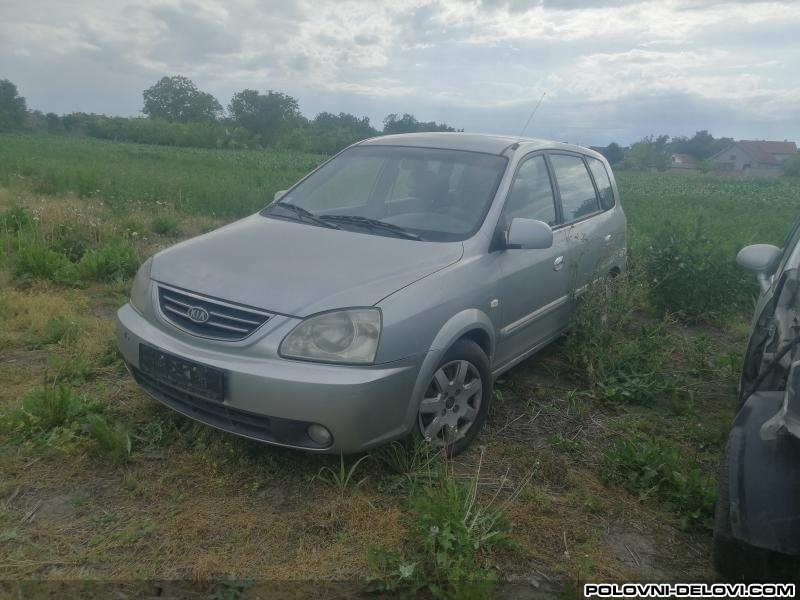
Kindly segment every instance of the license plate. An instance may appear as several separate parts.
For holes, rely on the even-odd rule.
[[[199,397],[221,402],[224,398],[225,386],[225,371],[197,363],[142,344],[139,348],[139,364],[142,371],[160,382]]]

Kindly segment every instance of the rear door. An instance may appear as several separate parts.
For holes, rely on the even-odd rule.
[[[608,262],[613,247],[615,231],[612,212],[604,209],[601,205],[601,199],[595,186],[594,178],[583,156],[577,153],[553,152],[548,155],[553,170],[562,218],[561,227],[564,231],[568,247],[565,258],[565,270],[569,272],[570,290],[576,291],[581,289],[599,276],[604,275],[603,269]],[[609,191],[613,200],[613,190]]]
[[[500,367],[512,361],[557,334],[565,325],[568,313],[569,276],[563,267],[567,245],[566,230],[555,229],[553,247],[544,250],[512,249],[500,250],[499,262],[501,273],[498,289],[502,318],[502,325],[498,341],[495,364]],[[545,156],[541,153],[534,153],[524,159],[518,168],[504,207],[498,226],[506,232],[513,218],[526,218],[539,220],[557,228],[559,217],[554,190]]]

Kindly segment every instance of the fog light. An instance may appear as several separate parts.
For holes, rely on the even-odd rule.
[[[329,446],[332,440],[332,435],[328,429],[321,425],[317,424],[312,424],[307,428],[307,432],[310,438],[316,443],[322,446]]]

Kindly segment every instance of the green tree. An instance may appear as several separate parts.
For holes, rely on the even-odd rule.
[[[288,95],[270,90],[264,95],[254,90],[246,89],[235,94],[232,98],[228,109],[231,120],[237,125],[256,135],[260,136],[264,144],[273,144],[283,135],[295,127],[303,124],[304,120],[299,110],[298,100]]]
[[[142,112],[149,117],[162,119],[172,122],[179,122],[183,123],[215,120],[222,114],[222,106],[212,95],[199,90],[189,78],[179,76],[164,77],[154,85],[143,92],[144,104]]]
[[[673,152],[688,154],[699,160],[697,161],[708,159],[734,143],[733,138],[715,138],[706,130],[702,130],[695,133],[692,138],[674,138],[672,141],[672,148]]]
[[[634,169],[645,170],[656,169],[660,171],[666,170],[670,163],[670,159],[668,149],[669,135],[663,135],[656,137],[651,135],[633,144],[626,158]]]
[[[782,161],[781,168],[784,175],[792,177],[800,177],[800,154]]]
[[[613,142],[606,147],[600,150],[601,154],[608,160],[609,164],[614,165],[618,163],[623,160],[624,156],[624,152],[618,143]]]
[[[413,115],[406,113],[399,117],[395,113],[385,116],[383,123],[384,124],[383,133],[387,134],[412,133],[419,132],[431,132],[442,131],[453,132],[457,130],[444,123],[440,124],[435,122],[419,122]]]
[[[10,81],[3,78],[0,82],[0,131],[10,130],[20,127],[25,121],[27,114],[27,110],[25,98],[18,95],[17,87]]]
[[[50,112],[45,115],[47,126],[49,131],[55,132],[63,130],[63,127],[61,119],[57,114]]]

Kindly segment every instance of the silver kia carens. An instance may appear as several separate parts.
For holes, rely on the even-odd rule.
[[[611,169],[603,156],[586,148],[548,141],[461,133],[423,133],[378,137],[354,144],[310,173],[260,212],[156,254],[142,265],[133,283],[130,301],[118,311],[118,346],[134,378],[148,394],[185,416],[237,435],[282,446],[321,452],[353,453],[413,434],[457,454],[476,437],[487,416],[494,379],[565,332],[578,293],[594,280],[623,271],[626,257],[626,222]]]

